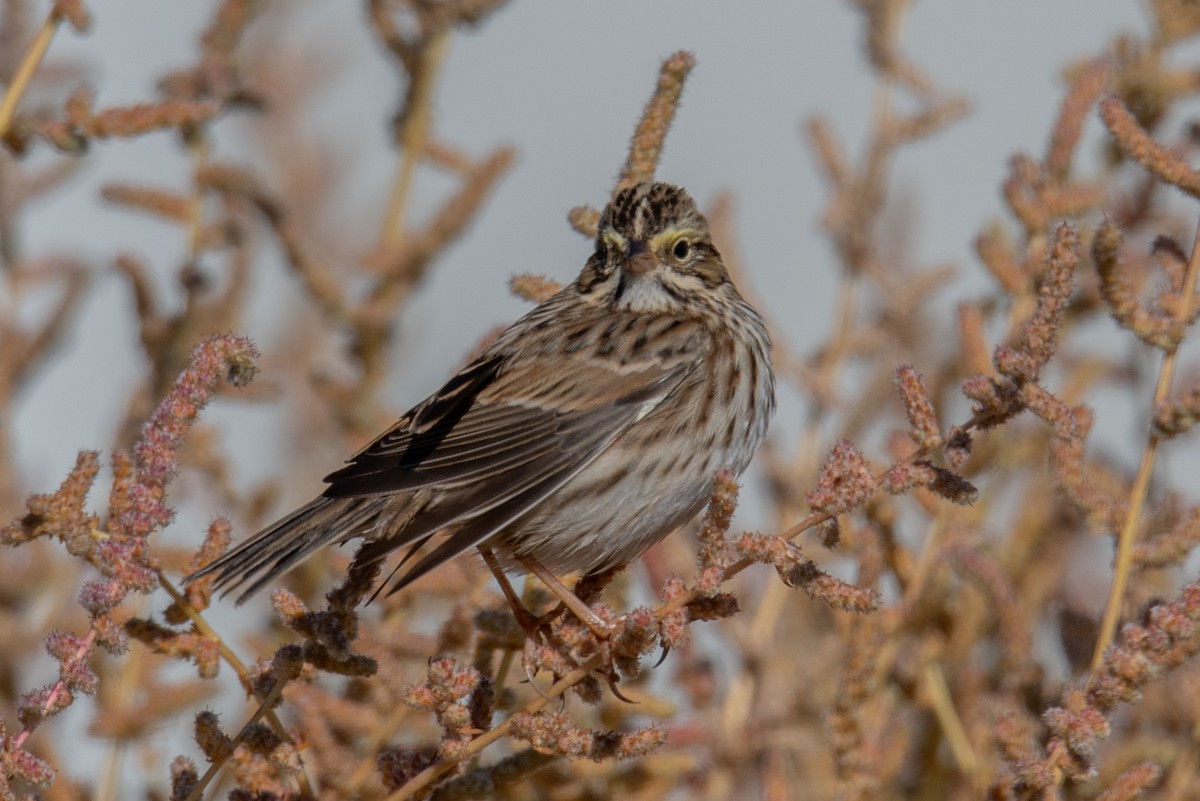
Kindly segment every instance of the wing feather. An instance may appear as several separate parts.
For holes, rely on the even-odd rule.
[[[529,332],[513,327],[484,354],[328,477],[326,492],[189,578],[215,574],[226,591],[250,582],[240,600],[322,545],[362,536],[369,538],[355,557],[357,563],[377,561],[396,548],[422,545],[441,529],[450,535],[400,579],[397,589],[516,521],[577,475],[620,436],[678,388],[703,361],[706,340],[693,322],[669,325],[669,338],[652,352],[623,354],[618,358],[604,358],[568,347],[574,328],[558,326],[530,353]]]
[[[489,537],[517,520],[575,476],[586,464],[572,464],[566,460],[560,460],[559,467],[545,475],[538,481],[504,502],[456,527],[452,535],[422,558],[393,584],[388,594],[393,594],[432,570],[470,548],[480,544]],[[362,550],[369,548],[375,543],[368,543]],[[361,549],[356,561],[363,555]]]
[[[594,458],[595,452],[570,447],[573,441],[587,441],[591,427],[609,424],[623,429],[673,390],[685,371],[684,366],[643,363],[632,369],[578,365],[568,398],[557,383],[551,396],[536,382],[537,371],[467,368],[477,376],[473,383],[455,385],[455,403],[445,402],[440,393],[412,412],[399,425],[359,452],[346,466],[326,477],[325,498],[342,498],[409,491],[424,487],[453,488],[500,474],[534,468],[559,450],[577,452],[580,459]],[[434,419],[428,411],[437,407],[444,416]],[[606,409],[622,410],[616,415],[605,414]],[[560,375],[564,367],[560,364],[552,374]]]
[[[524,504],[504,525],[555,490],[581,470],[636,420],[636,411],[625,408],[607,408],[579,414],[590,424],[582,427],[588,432],[582,439],[565,442],[557,453],[532,463],[527,470],[499,473],[451,492],[420,512],[400,530],[388,537],[371,540],[360,548],[355,560],[368,562],[380,559],[393,550],[425,538],[443,529],[464,524],[485,515],[518,499],[518,504]],[[476,539],[459,549],[463,549],[480,540]],[[493,528],[481,536],[486,536],[499,528]]]

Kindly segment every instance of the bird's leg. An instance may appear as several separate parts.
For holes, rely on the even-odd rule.
[[[604,679],[613,695],[620,701],[631,704],[637,703],[623,694],[617,686],[620,676],[614,665],[609,641],[613,633],[613,626],[599,617],[576,592],[566,587],[559,579],[537,560],[531,557],[524,557],[519,560],[561,601],[561,605],[566,607],[582,622],[589,627],[599,641],[604,660],[604,666],[593,671]],[[596,596],[618,571],[611,570],[603,573],[584,576],[576,586],[584,591],[590,597]]]
[[[544,637],[544,626],[559,613],[557,609],[543,616],[536,616],[529,611],[515,591],[491,549],[479,545],[478,549],[486,564],[497,580],[502,592],[510,606],[519,625],[526,633],[526,637],[521,660],[529,684],[540,695],[548,701],[550,700],[538,685],[535,679],[536,668],[531,649],[540,647],[540,644],[548,641],[548,637]]]
[[[518,557],[520,562],[544,584],[549,591],[553,594],[582,622],[601,640],[606,640],[612,635],[612,626],[602,619],[586,604],[534,557]]]
[[[485,563],[495,577],[506,600],[510,606],[519,625],[526,632],[527,636],[536,640],[540,633],[544,621],[530,612],[524,605],[512,586],[491,549],[480,545],[478,549]]]

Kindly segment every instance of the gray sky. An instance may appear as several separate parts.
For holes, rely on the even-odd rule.
[[[392,388],[397,412],[426,395],[484,332],[517,316],[525,306],[506,293],[503,283],[512,272],[534,271],[569,280],[585,260],[589,245],[563,222],[566,210],[583,202],[602,204],[622,161],[625,143],[665,55],[688,48],[698,56],[659,174],[688,188],[703,204],[725,189],[736,195],[740,243],[754,283],[799,349],[828,329],[836,267],[817,226],[825,191],[799,132],[804,119],[817,112],[830,117],[852,155],[859,151],[868,127],[873,84],[860,56],[860,15],[846,3],[785,2],[727,3],[691,0],[595,2],[518,1],[453,42],[435,105],[438,131],[469,153],[480,155],[500,143],[516,144],[520,159],[466,239],[448,253],[402,323],[397,370],[407,380]],[[919,263],[956,262],[964,271],[962,291],[982,279],[969,247],[972,236],[1001,210],[998,187],[1013,151],[1041,150],[1062,89],[1059,70],[1069,61],[1096,52],[1117,30],[1144,26],[1137,3],[1020,0],[1004,3],[929,0],[916,4],[906,24],[905,49],[943,89],[971,99],[974,113],[935,138],[904,151],[896,166],[899,185],[914,204],[913,255]],[[106,447],[125,396],[117,378],[135,375],[137,349],[126,286],[106,269],[120,250],[142,255],[168,283],[183,257],[185,244],[180,230],[98,202],[98,187],[114,178],[182,187],[189,167],[172,136],[158,135],[140,140],[99,144],[88,157],[87,178],[31,210],[24,233],[28,253],[65,252],[88,258],[99,275],[86,312],[66,343],[68,357],[40,375],[24,395],[14,421],[19,456],[31,488],[57,483],[80,447]],[[298,24],[279,35],[282,45],[335,71],[313,115],[311,134],[342,159],[347,178],[329,222],[347,226],[366,254],[377,232],[395,160],[385,140],[400,84],[393,69],[365,28],[360,4],[307,2]],[[87,64],[100,106],[154,98],[153,80],[166,70],[191,63],[196,37],[209,16],[209,4],[127,0],[95,7],[95,28],[86,38],[62,31],[49,55]],[[274,254],[261,273],[254,337],[268,340],[289,280]],[[217,126],[215,157],[240,159],[251,123],[232,118]],[[446,187],[428,174],[419,179],[412,211],[419,219],[440,200]]]

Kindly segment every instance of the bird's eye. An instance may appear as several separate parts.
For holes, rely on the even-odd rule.
[[[690,254],[692,248],[686,239],[681,239],[673,245],[672,254],[676,260],[681,261],[686,260]]]

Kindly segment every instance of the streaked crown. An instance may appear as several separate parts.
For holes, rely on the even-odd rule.
[[[606,302],[615,309],[636,311],[667,310],[688,302],[691,293],[714,289],[728,283],[728,276],[711,239],[708,223],[692,198],[684,189],[667,183],[647,182],[623,189],[607,205],[601,215],[594,252],[576,283],[577,289],[585,295],[604,296]]]
[[[687,191],[680,187],[662,182],[638,184],[620,191],[605,208],[601,216],[599,231],[602,238],[606,230],[613,231],[628,240],[646,242],[656,234],[669,229],[692,229],[698,236],[708,237],[708,223]]]

